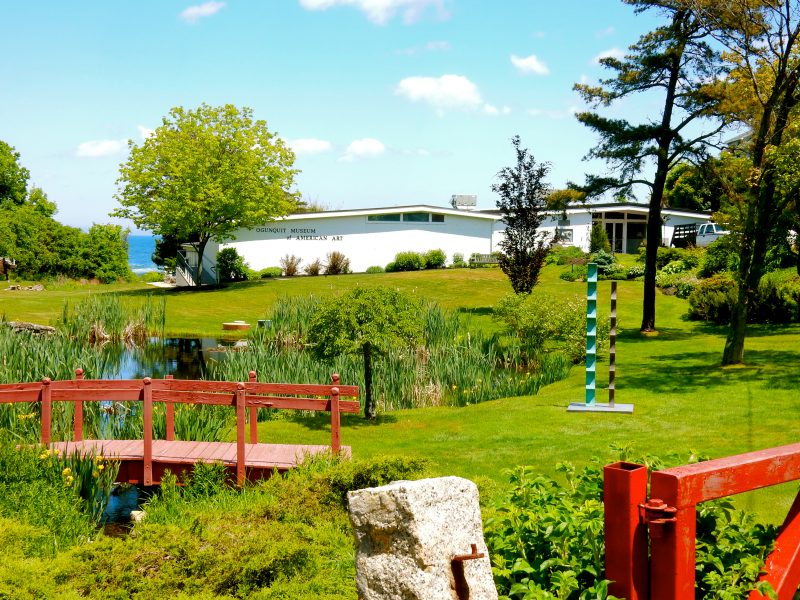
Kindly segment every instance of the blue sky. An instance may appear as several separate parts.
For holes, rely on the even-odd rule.
[[[571,87],[579,81],[595,82],[604,72],[595,59],[605,53],[619,53],[654,26],[656,15],[637,15],[619,0],[238,0],[216,1],[139,0],[132,2],[45,0],[26,2],[8,0],[2,4],[0,87],[0,139],[14,146],[35,182],[58,204],[60,221],[79,227],[111,221],[118,165],[126,159],[128,138],[139,143],[173,106],[195,107],[201,103],[248,106],[297,151],[298,189],[305,198],[335,209],[423,203],[445,206],[453,193],[477,194],[479,207],[492,208],[496,200],[490,190],[498,170],[514,161],[509,138],[518,133],[538,160],[552,162],[551,183],[558,188],[570,180],[582,181],[584,171],[603,168],[581,161],[596,139],[572,114],[584,106]],[[615,108],[620,114],[658,117],[658,108],[642,98]]]

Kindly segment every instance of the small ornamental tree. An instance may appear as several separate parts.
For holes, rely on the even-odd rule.
[[[545,217],[548,206],[547,201],[552,189],[544,180],[550,169],[549,163],[537,163],[527,149],[522,148],[519,136],[515,136],[512,141],[516,154],[516,166],[503,168],[497,176],[501,182],[492,186],[492,191],[500,196],[497,205],[506,226],[503,240],[499,244],[502,251],[499,257],[499,266],[509,278],[515,293],[529,293],[537,283],[540,272],[553,241],[548,233],[538,230]]]
[[[413,349],[422,337],[421,304],[413,297],[387,287],[363,288],[358,287],[339,297],[332,298],[318,305],[312,317],[308,337],[315,353],[322,358],[331,358],[343,354],[362,354],[364,362],[365,396],[365,417],[372,420],[376,417],[376,405],[372,392],[372,356],[385,353],[394,348],[404,348]]]
[[[121,166],[116,197],[121,206],[112,212],[113,216],[131,219],[138,228],[149,230],[165,239],[170,238],[193,244],[201,258],[210,239],[222,244],[233,239],[237,230],[263,224],[288,214],[297,207],[296,193],[292,191],[297,170],[293,169],[294,154],[278,136],[268,130],[266,121],[254,119],[252,109],[227,105],[216,107],[203,104],[195,110],[174,107],[154,133],[139,145],[129,142],[130,156]],[[202,273],[197,282],[202,283]]]

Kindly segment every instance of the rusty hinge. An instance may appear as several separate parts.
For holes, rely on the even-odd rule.
[[[451,568],[453,576],[455,590],[458,600],[469,600],[470,596],[469,589],[465,576],[463,562],[483,558],[486,554],[477,552],[477,544],[471,544],[471,554],[457,555],[451,559]]]
[[[670,526],[676,522],[675,515],[678,509],[668,505],[660,499],[656,498],[652,498],[643,504],[639,504],[639,514],[642,521],[647,524],[649,533],[651,538],[657,538],[661,537],[665,527]]]

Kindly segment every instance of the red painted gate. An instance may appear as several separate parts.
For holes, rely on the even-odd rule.
[[[696,505],[702,502],[800,479],[800,443],[652,472],[650,495],[647,499],[647,469],[641,465],[623,462],[607,465],[604,470],[606,578],[614,582],[608,587],[611,594],[631,600],[688,600],[694,598]],[[767,559],[761,579],[770,582],[781,600],[791,600],[800,584],[800,494],[798,494],[784,522],[773,551]],[[762,598],[760,593],[752,591],[750,600]],[[648,538],[650,557],[648,561]]]

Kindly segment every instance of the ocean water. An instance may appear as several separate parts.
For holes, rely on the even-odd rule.
[[[134,273],[139,274],[151,271],[156,271],[158,267],[153,263],[151,258],[155,248],[155,237],[148,235],[128,235],[128,260],[130,268]]]

